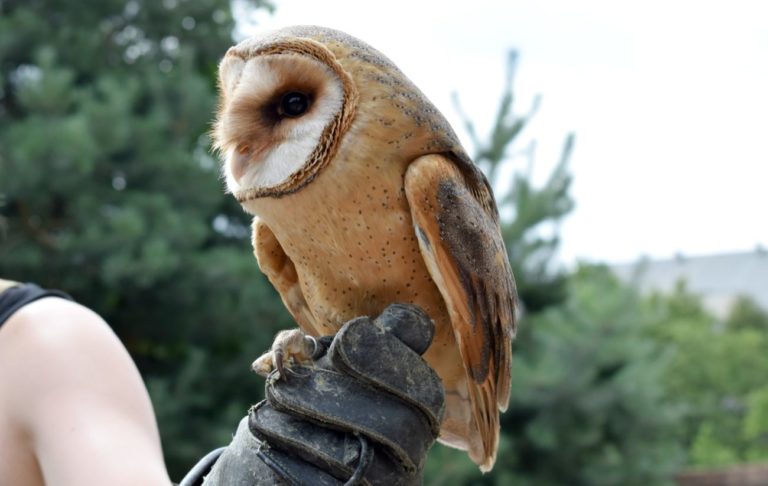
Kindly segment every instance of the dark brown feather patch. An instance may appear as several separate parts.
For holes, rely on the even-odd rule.
[[[511,340],[515,325],[515,287],[495,210],[490,210],[486,201],[493,200],[488,192],[480,199],[454,161],[442,155],[434,154],[422,157],[412,162],[406,173],[405,188],[422,253],[431,276],[446,302],[456,340],[460,350],[467,376],[471,381],[467,385],[472,404],[473,419],[482,441],[482,448],[470,447],[470,455],[486,471],[493,463],[498,443],[499,429],[498,410],[504,410],[508,403],[510,384]]]

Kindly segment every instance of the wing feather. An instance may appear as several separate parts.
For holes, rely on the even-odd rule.
[[[254,253],[260,268],[278,292],[284,304],[304,332],[314,336],[319,336],[318,327],[315,322],[315,318],[308,305],[300,285],[298,275],[293,262],[287,255],[272,231],[267,225],[255,218],[252,227],[252,233]]]
[[[405,189],[421,251],[428,269],[446,303],[468,379],[473,416],[480,441],[470,439],[470,456],[485,470],[489,470],[495,460],[499,434],[498,410],[505,410],[508,404],[510,389],[511,341],[515,328],[516,289],[499,227],[495,204],[488,203],[492,198],[485,184],[479,196],[469,188],[459,168],[446,156],[434,154],[415,159],[405,174]]]

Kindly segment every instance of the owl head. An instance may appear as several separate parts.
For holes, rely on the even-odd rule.
[[[363,42],[342,32],[321,27],[297,25],[245,40],[227,52],[219,67],[220,105],[213,132],[214,143],[223,161],[223,173],[228,189],[242,202],[262,197],[280,197],[298,191],[314,180],[334,158],[348,133],[360,130],[375,134],[383,146],[375,147],[369,143],[354,150],[398,151],[403,157],[414,158],[423,153],[451,152],[468,161],[448,123],[426,98],[388,58]]]
[[[285,30],[265,36],[250,39],[230,49],[220,64],[219,73],[220,102],[219,113],[214,129],[214,142],[224,161],[223,170],[228,190],[241,200],[267,196],[278,196],[294,192],[310,182],[334,156],[342,137],[354,117],[358,96],[355,83],[326,46],[308,37],[290,35]]]

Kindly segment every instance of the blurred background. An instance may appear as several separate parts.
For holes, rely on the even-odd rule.
[[[249,372],[249,364],[291,320],[251,256],[249,219],[223,188],[207,134],[215,108],[216,65],[227,47],[261,29],[308,22],[338,28],[361,38],[391,57],[445,114],[494,185],[504,221],[503,230],[525,311],[514,350],[512,406],[502,419],[503,436],[496,468],[484,477],[463,453],[436,445],[424,474],[427,485],[606,485],[701,484],[714,477],[749,477],[768,485],[768,380],[768,227],[765,223],[768,108],[768,9],[762,2],[488,2],[382,2],[222,0],[0,0],[0,277],[63,289],[105,317],[135,358],[153,398],[171,477],[178,479],[204,452],[227,443],[241,415],[263,395],[263,381]]]

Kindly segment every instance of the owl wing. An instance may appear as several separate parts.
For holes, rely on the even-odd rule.
[[[470,456],[484,468],[490,468],[495,458],[499,432],[498,409],[505,410],[509,402],[511,361],[511,342],[515,326],[516,289],[499,226],[495,206],[487,202],[493,199],[487,186],[480,187],[482,202],[478,200],[478,190],[471,190],[458,167],[444,155],[428,155],[419,158],[410,164],[405,176],[405,189],[421,251],[430,275],[436,284],[446,304],[467,376],[474,420],[480,433],[482,450],[470,450]]]
[[[284,304],[301,328],[307,333],[314,336],[319,336],[318,328],[315,324],[315,319],[310,310],[300,285],[297,273],[293,262],[287,255],[272,231],[266,224],[255,218],[252,227],[252,233],[254,253],[260,268],[278,292]]]

